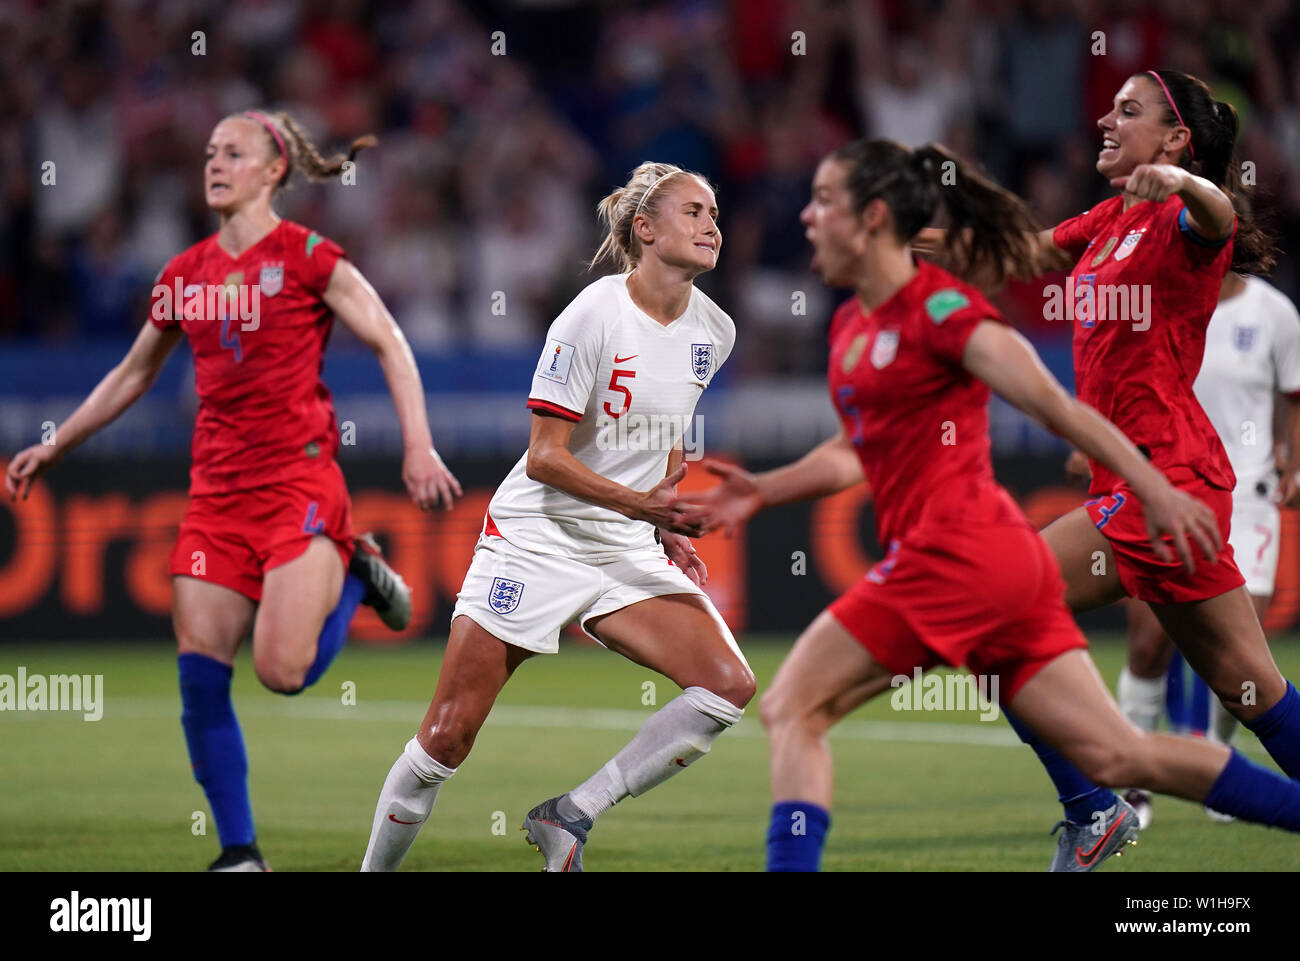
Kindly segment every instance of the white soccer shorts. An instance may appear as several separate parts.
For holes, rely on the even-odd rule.
[[[1257,501],[1234,502],[1229,539],[1237,565],[1246,581],[1246,588],[1251,595],[1272,596],[1279,556],[1280,514],[1276,506],[1261,499]]]
[[[702,597],[732,649],[744,660],[729,630],[703,591],[675,565],[670,563],[662,547],[658,545],[583,560],[522,550],[501,537],[483,534],[479,539],[451,618],[465,614],[494,636],[507,643],[540,654],[557,654],[561,629],[575,621],[599,644],[599,639],[586,628],[586,621],[647,599],[672,594],[692,594]]]

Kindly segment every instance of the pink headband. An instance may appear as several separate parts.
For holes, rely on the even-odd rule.
[[[244,115],[253,119],[261,124],[271,134],[277,145],[284,159],[289,160],[287,149],[281,135],[278,131],[273,123],[263,114],[257,111],[246,111]]]
[[[1186,126],[1177,107],[1164,82],[1155,70],[1148,70],[1147,73],[1154,77],[1160,85],[1170,105],[1174,112],[1179,125]],[[1194,160],[1194,149],[1189,135],[1188,149],[1190,155]],[[1188,127],[1190,133],[1191,128]]]

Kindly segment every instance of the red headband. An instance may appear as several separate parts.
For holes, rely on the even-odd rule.
[[[1155,70],[1148,70],[1147,73],[1154,77],[1160,85],[1170,105],[1174,112],[1179,125],[1186,126],[1177,107],[1164,82]],[[1189,126],[1189,139],[1188,146],[1189,154],[1194,160],[1194,149],[1191,142],[1190,133],[1191,129]]]
[[[246,111],[244,115],[253,119],[261,124],[271,134],[277,145],[284,159],[289,160],[288,153],[285,144],[281,135],[272,122],[263,114],[257,111]]]

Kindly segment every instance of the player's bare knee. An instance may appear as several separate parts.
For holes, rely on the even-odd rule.
[[[822,726],[815,713],[807,710],[781,689],[774,686],[766,691],[760,699],[759,710],[760,721],[769,735],[777,735],[783,731],[800,728],[818,728]]]
[[[744,708],[752,699],[756,691],[756,681],[751,671],[743,664],[737,661],[720,669],[712,683],[704,686],[714,694],[739,708]]]
[[[777,727],[785,722],[789,716],[788,701],[778,687],[773,686],[766,691],[760,699],[759,708],[759,716],[762,726],[770,733]]]
[[[1170,652],[1166,648],[1163,632],[1154,637],[1144,632],[1136,632],[1130,641],[1129,664],[1131,672],[1137,677],[1147,679],[1162,678],[1168,667]]]
[[[297,694],[303,689],[310,664],[295,662],[280,656],[268,655],[254,655],[254,668],[259,680],[267,689],[279,694]]]
[[[1080,770],[1088,780],[1101,787],[1132,786],[1124,784],[1121,772],[1126,765],[1123,757],[1124,751],[1109,742],[1098,741],[1073,746],[1062,754]]]

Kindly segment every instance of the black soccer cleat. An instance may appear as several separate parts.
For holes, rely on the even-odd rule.
[[[395,631],[404,630],[411,622],[412,606],[410,589],[402,578],[385,560],[372,534],[367,533],[355,537],[355,548],[349,567],[349,573],[359,578],[367,588],[362,603],[373,608],[386,626]]]
[[[223,848],[221,855],[207,868],[208,872],[271,872],[255,843],[249,845],[237,845]]]

